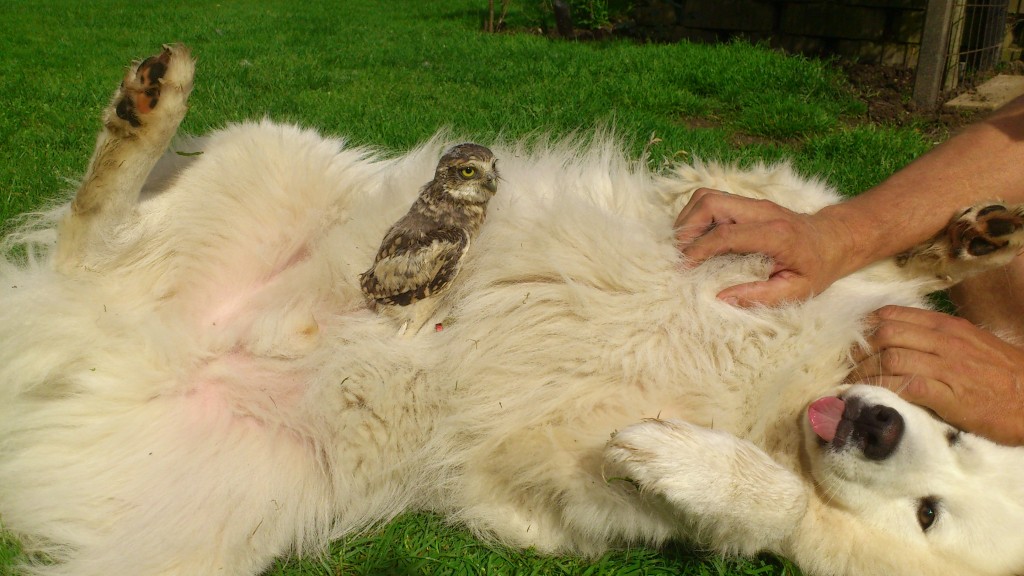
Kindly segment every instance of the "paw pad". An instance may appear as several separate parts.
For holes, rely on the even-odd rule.
[[[139,64],[135,71],[134,76],[126,79],[122,84],[123,96],[118,100],[115,108],[117,116],[126,121],[133,127],[141,126],[140,114],[144,115],[150,113],[158,104],[161,92],[161,80],[167,72],[171,54],[170,49],[164,49],[161,54],[148,58]]]
[[[977,257],[988,255],[1008,245],[1010,236],[1024,229],[1024,218],[1003,206],[995,203],[975,211],[970,209],[948,228],[950,245],[953,256],[966,255]]]

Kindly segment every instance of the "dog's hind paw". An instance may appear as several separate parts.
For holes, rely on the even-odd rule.
[[[953,256],[961,260],[985,257],[995,252],[1009,248],[1019,248],[1024,238],[1024,210],[1008,208],[999,204],[975,206],[967,210],[949,226],[947,233],[949,235]]]
[[[975,274],[1007,264],[1024,248],[1024,206],[1008,206],[993,202],[983,202],[964,210],[951,220],[944,230],[928,241],[896,257],[897,264],[913,272],[933,276],[949,286]]]
[[[104,123],[108,129],[123,136],[138,135],[155,128],[165,127],[175,131],[187,109],[187,100],[193,85],[194,63],[187,48],[179,44],[165,45],[161,53],[135,63],[130,67],[104,115]]]
[[[181,45],[166,45],[159,54],[131,66],[103,114],[104,129],[100,131],[88,170],[71,204],[69,212],[61,222],[56,257],[57,269],[64,273],[70,273],[83,268],[96,270],[108,256],[109,246],[117,244],[113,239],[129,220],[149,174],[169,145],[187,111],[187,101],[192,88],[195,64],[187,48]]]

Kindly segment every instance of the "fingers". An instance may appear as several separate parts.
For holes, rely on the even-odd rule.
[[[852,381],[880,386],[890,390],[909,402],[929,409],[948,423],[961,428],[972,428],[972,414],[964,408],[961,396],[969,376],[964,373],[965,321],[935,311],[899,306],[887,306],[876,311],[872,320],[877,325],[867,339],[869,349],[854,351],[856,364],[848,379]],[[951,354],[961,359],[956,362],[951,362]],[[977,329],[968,323],[968,329]]]
[[[729,194],[725,192],[706,188],[700,188],[693,193],[690,199],[677,216],[674,223],[676,234],[677,243],[681,245],[689,243],[709,230],[715,224],[715,213],[720,211],[716,197],[723,197]]]
[[[862,383],[875,385],[888,389],[910,403],[927,408],[934,412],[939,418],[956,427],[963,428],[965,423],[961,413],[957,408],[960,404],[953,389],[943,381],[919,376],[901,376],[883,375],[862,380]]]
[[[681,247],[703,238],[721,229],[723,224],[753,224],[769,221],[792,214],[789,210],[770,202],[737,196],[718,190],[702,188],[695,191],[690,200],[678,214],[674,224],[677,242]]]
[[[703,188],[696,191],[676,219],[676,237],[681,253],[689,264],[697,264],[715,256],[730,254],[763,254],[773,262],[770,279],[731,287],[719,294],[719,299],[742,306],[763,305],[772,306],[808,298],[824,289],[838,277],[836,263],[841,260],[827,234],[821,233],[805,214],[799,214],[772,202],[736,196],[716,190]]]
[[[891,348],[900,349],[911,349],[934,354],[943,346],[944,334],[937,330],[938,321],[930,316],[934,312],[921,310],[925,314],[918,314],[912,309],[894,311],[889,309],[884,309],[876,312],[869,321],[875,326],[866,339],[869,346],[868,350],[859,350],[858,361],[872,354]]]
[[[959,330],[963,324],[972,325],[965,320],[940,312],[920,308],[892,305],[888,305],[877,310],[873,315],[880,321],[889,321],[910,323],[937,330]]]
[[[681,253],[693,262],[701,262],[715,256],[726,254],[741,254],[764,253],[766,249],[765,236],[771,233],[766,230],[767,225],[762,223],[746,224],[729,223],[724,225],[716,225],[700,237],[680,248]]]
[[[849,380],[885,387],[910,402],[927,408],[953,426],[1010,445],[1024,445],[1024,351],[963,319],[932,311],[888,305],[874,313],[875,331],[867,337],[868,349],[855,353],[856,365]]]
[[[797,276],[790,271],[784,270],[772,275],[768,280],[737,285],[723,290],[717,295],[718,299],[722,300],[732,305],[743,307],[751,307],[756,305],[777,306],[805,299],[811,291],[806,280]]]
[[[945,366],[941,356],[933,353],[907,348],[888,347],[879,350],[858,362],[851,374],[851,378],[861,380],[881,376],[918,377],[933,379],[938,379],[946,375]]]
[[[948,326],[953,319],[947,315],[929,310],[897,306],[886,306],[876,311],[868,322],[875,324],[867,339],[867,348],[854,350],[853,356],[856,364],[850,378],[863,379],[887,375],[906,377],[918,376],[929,379],[940,379],[949,373],[945,354],[958,347],[953,341],[958,338],[956,331]]]

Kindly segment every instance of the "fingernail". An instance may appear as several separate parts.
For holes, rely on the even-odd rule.
[[[736,297],[732,296],[728,296],[722,297],[720,295],[719,299],[724,302],[732,306],[739,306],[739,301]]]

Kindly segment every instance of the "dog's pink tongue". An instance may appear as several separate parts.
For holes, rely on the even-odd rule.
[[[825,397],[811,403],[808,409],[808,417],[812,430],[823,440],[830,443],[836,435],[836,431],[844,411],[845,407],[844,401],[836,397]]]

